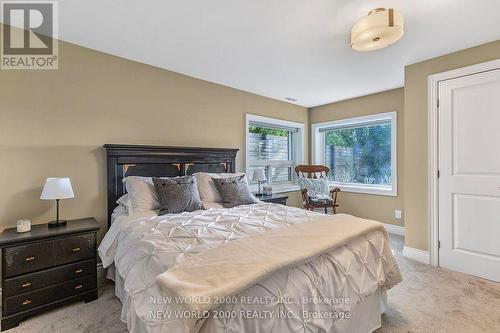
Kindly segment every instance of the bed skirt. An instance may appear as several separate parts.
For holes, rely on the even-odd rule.
[[[372,332],[381,327],[381,315],[386,312],[387,304],[387,292],[379,288],[375,293],[367,297],[361,302],[351,306],[350,311],[351,316],[349,320],[337,320],[332,327],[329,333],[339,333],[343,332],[356,333],[365,333]],[[131,296],[126,294],[123,278],[119,276],[114,266],[112,265],[106,269],[106,277],[115,282],[115,294],[122,303],[121,321],[125,323],[130,331],[144,332],[148,332],[148,328],[135,317],[134,321],[129,321],[131,308],[129,309],[127,300]],[[220,333],[223,329],[217,320],[209,319],[203,322],[198,332],[201,333]],[[303,328],[298,330],[292,329],[281,331],[282,328],[290,326],[288,325],[282,325],[280,329],[280,333],[295,332],[303,332]],[[248,329],[240,332],[252,332],[256,331],[255,327],[248,327]],[[262,327],[262,323],[258,323],[254,322],[253,325]],[[254,319],[258,321],[263,319]]]

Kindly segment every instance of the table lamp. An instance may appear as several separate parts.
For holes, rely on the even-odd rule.
[[[72,188],[71,183],[69,178],[47,178],[40,199],[45,200],[56,200],[56,220],[48,223],[48,227],[57,227],[66,225],[67,221],[65,220],[59,220],[59,200],[62,199],[74,198],[74,193]]]
[[[265,169],[256,169],[253,174],[253,176],[252,180],[258,182],[258,193],[254,195],[258,196],[262,196],[261,191],[261,182],[266,181]]]

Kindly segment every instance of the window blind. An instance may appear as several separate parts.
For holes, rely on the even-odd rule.
[[[367,122],[361,123],[354,123],[342,125],[338,125],[325,127],[319,129],[319,132],[326,132],[334,130],[347,129],[359,128],[377,126],[387,125],[391,125],[391,120],[378,120],[376,121]]]
[[[288,131],[294,133],[298,132],[298,128],[285,126],[277,125],[273,125],[264,123],[254,122],[249,122],[249,126],[261,127],[264,128],[281,130]]]

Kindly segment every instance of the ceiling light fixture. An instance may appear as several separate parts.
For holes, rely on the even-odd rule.
[[[369,12],[368,15],[359,20],[353,27],[351,31],[351,47],[357,51],[372,51],[384,48],[396,42],[402,38],[404,34],[404,27],[405,23],[404,16],[398,11],[394,9],[378,8]]]

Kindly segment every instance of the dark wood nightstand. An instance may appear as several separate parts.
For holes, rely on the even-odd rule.
[[[257,196],[258,199],[265,202],[272,203],[280,204],[285,205],[287,204],[288,195],[280,194],[273,194],[271,195],[267,195]]]
[[[6,330],[16,326],[25,319],[41,312],[64,304],[76,301],[83,301],[88,302],[97,299],[97,279],[96,234],[100,227],[95,218],[85,218],[68,221],[66,226],[51,228],[46,224],[33,225],[30,232],[17,234],[16,228],[5,229],[0,235],[0,247],[2,251],[2,308],[1,331]]]

